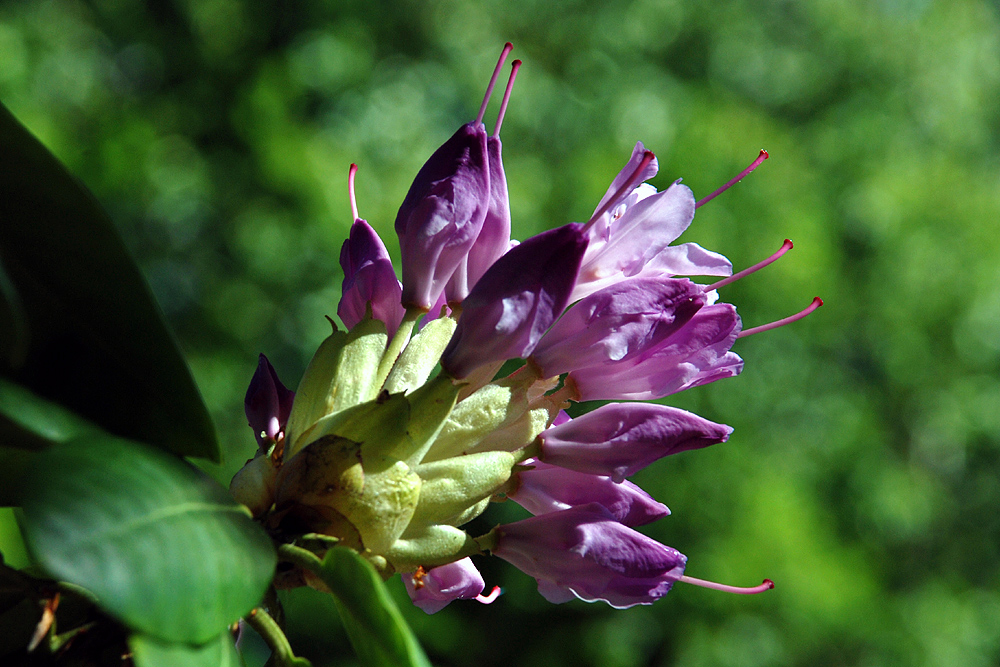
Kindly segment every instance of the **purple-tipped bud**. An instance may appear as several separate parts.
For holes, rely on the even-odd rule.
[[[554,426],[541,433],[541,460],[565,468],[595,475],[610,475],[614,481],[620,481],[665,456],[726,441],[732,431],[731,427],[712,422],[686,411],[664,405],[641,403],[622,403],[606,405],[558,426]]]
[[[248,388],[245,398],[245,414],[261,449],[267,450],[285,429],[293,402],[294,394],[283,385],[266,356],[260,353],[258,366]]]
[[[454,378],[462,379],[479,366],[512,358],[525,357],[531,353],[544,333],[566,308],[587,243],[583,225],[573,223],[539,234],[518,245],[497,260],[483,276],[465,300],[456,331],[441,358],[442,367]]]
[[[670,514],[669,509],[630,481],[615,483],[610,476],[587,474],[544,463],[536,460],[530,460],[525,463],[534,467],[517,473],[517,485],[514,491],[508,492],[507,496],[535,515],[545,514],[591,503],[597,503],[610,513],[616,521],[631,527],[644,525]]]
[[[551,377],[582,368],[605,367],[642,354],[674,333],[688,321],[707,302],[703,288],[685,279],[631,279],[605,288],[574,304],[542,338],[532,355],[533,360],[541,371],[543,377]]]
[[[431,156],[418,173],[397,214],[394,228],[399,236],[402,259],[402,302],[404,306],[428,310],[436,301],[456,269],[463,262],[481,230],[488,206],[490,191],[490,175],[487,160],[486,130],[481,123],[470,123],[463,126]]]
[[[588,368],[570,372],[568,377],[578,392],[579,400],[652,400],[726,377],[737,375],[743,368],[742,359],[730,350],[741,329],[741,321],[732,304],[715,304],[701,308],[682,328],[637,358],[624,359],[610,367]]]
[[[538,516],[496,528],[497,542],[492,552],[538,580],[540,593],[553,603],[566,602],[574,596],[587,601],[604,600],[613,607],[624,608],[639,604],[651,604],[664,595],[683,574],[687,559],[683,554],[619,523],[599,505],[593,504]]]
[[[414,604],[428,614],[437,613],[455,599],[477,599],[486,587],[482,576],[469,558],[465,558],[458,561],[436,567],[425,572],[420,570],[414,573],[402,575],[403,582],[410,597]]]
[[[383,322],[391,339],[402,320],[406,310],[401,306],[401,286],[396,276],[386,248],[374,229],[364,219],[356,219],[351,229],[349,238],[343,243],[340,255],[340,263],[344,273],[341,299],[336,312],[349,330],[365,317],[368,305],[371,305],[372,317]]]
[[[502,147],[499,137],[492,136],[487,139],[490,192],[487,211],[480,233],[465,259],[460,264],[446,287],[447,301],[451,303],[460,303],[492,264],[510,248],[511,223],[508,193],[501,153]]]
[[[695,210],[695,201],[691,190],[677,182],[659,194],[654,187],[642,182],[657,174],[657,163],[655,159],[643,166],[643,159],[647,149],[638,141],[628,163],[615,178],[596,211],[608,206],[606,212],[594,219],[591,228],[591,242],[581,267],[579,279],[571,299],[576,300],[628,277],[643,276],[700,275],[729,275],[733,268],[726,258],[692,243],[669,246],[691,223]],[[642,170],[632,181],[637,184],[630,189],[625,187],[638,168]]]

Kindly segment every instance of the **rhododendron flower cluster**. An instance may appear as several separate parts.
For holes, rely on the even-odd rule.
[[[720,302],[717,289],[773,261],[792,246],[789,241],[771,258],[734,276],[728,259],[692,243],[671,245],[692,221],[697,205],[691,191],[677,181],[661,193],[645,182],[657,173],[656,157],[639,142],[586,223],[568,223],[515,244],[510,237],[510,214],[499,132],[519,63],[515,60],[492,135],[481,122],[510,46],[503,50],[477,119],[463,126],[431,156],[414,180],[394,222],[402,253],[402,281],[398,280],[384,243],[359,214],[354,196],[355,165],[350,166],[349,188],[355,221],[339,258],[345,275],[338,313],[347,330],[334,329],[315,354],[292,398],[263,354],[246,396],[246,414],[260,445],[258,454],[234,479],[231,488],[277,538],[288,542],[323,535],[326,543],[355,549],[386,577],[400,572],[414,603],[431,614],[456,599],[492,600],[471,556],[498,555],[537,580],[540,593],[555,603],[577,598],[623,607],[654,602],[680,581],[740,592],[759,592],[772,584],[741,590],[684,576],[686,556],[634,530],[669,514],[669,509],[626,478],[662,457],[727,441],[733,429],[676,408],[645,402],[740,373],[744,361],[730,349],[744,331],[734,305]],[[493,501],[514,500],[533,516],[475,535],[462,529]],[[574,402],[598,399],[613,402],[572,419],[565,412]],[[708,286],[680,276],[714,276],[722,279]],[[512,373],[499,373],[507,360],[524,360]]]

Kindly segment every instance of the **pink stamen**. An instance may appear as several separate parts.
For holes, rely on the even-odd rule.
[[[493,136],[499,137],[501,127],[505,114],[511,93],[514,81],[522,62],[521,60],[515,60],[512,64],[512,68],[501,104]]]
[[[697,586],[730,593],[739,594],[758,594],[774,588],[774,583],[769,579],[765,579],[759,586],[753,587],[738,587],[721,584],[684,575],[678,581],[690,584]]]
[[[483,604],[490,604],[496,600],[502,593],[502,589],[496,585],[488,595],[484,595],[480,594],[473,599]]]
[[[739,174],[728,182],[723,186],[704,198],[697,202],[695,206],[696,209],[706,203],[710,201],[737,183],[759,166],[765,160],[770,156],[765,149],[761,149],[759,156],[745,169]]]
[[[487,106],[500,71],[508,55],[514,46],[508,41],[502,51],[485,94],[480,110],[474,123],[478,126],[482,122]]]
[[[352,163],[350,166],[348,182],[349,190],[349,196],[352,214],[355,220],[359,220],[359,213],[356,201],[354,181],[355,181],[355,175],[358,169],[356,164]]]
[[[737,337],[742,338],[747,336],[777,328],[798,320],[802,319],[824,304],[820,297],[814,297],[812,303],[807,307],[798,313],[774,322],[745,330],[739,333]]]
[[[587,228],[591,227],[598,219],[614,206],[618,204],[621,199],[633,190],[642,173],[645,169],[656,156],[650,151],[646,151],[643,156],[642,160],[626,182],[600,207],[586,224]]]
[[[718,289],[734,282],[767,266],[775,261],[794,247],[791,240],[785,239],[780,249],[775,253],[764,260],[750,267],[706,287],[706,292]]]

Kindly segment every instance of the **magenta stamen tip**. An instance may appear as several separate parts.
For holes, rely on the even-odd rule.
[[[482,123],[489,100],[498,77],[507,56],[513,48],[512,42],[506,42],[504,46],[494,70],[486,91],[481,107],[475,121],[476,126]]]
[[[817,296],[812,301],[809,306],[798,313],[771,323],[745,330],[739,333],[737,337],[740,338],[770,330],[786,325],[804,318],[823,305],[822,299]]]
[[[502,593],[502,589],[498,586],[494,586],[492,590],[488,595],[484,595],[480,594],[473,599],[483,604],[490,604],[496,600]]]
[[[348,180],[350,204],[353,217],[356,220],[360,219],[359,213],[356,201],[354,181],[355,183],[355,175],[358,169],[357,164],[351,163],[349,171],[349,176]]]
[[[696,203],[695,207],[696,209],[713,199],[737,183],[758,167],[763,161],[769,158],[767,150],[761,149],[757,158],[745,169],[736,176],[721,187]]]

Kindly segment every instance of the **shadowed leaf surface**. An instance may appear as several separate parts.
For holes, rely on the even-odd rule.
[[[212,421],[184,361],[145,282],[108,217],[93,197],[4,107],[0,106],[0,211],[0,261],[7,275],[0,274],[0,352],[4,372],[46,398],[67,406],[117,434],[149,442],[179,454],[217,459],[221,458]]]
[[[54,576],[92,590],[103,608],[133,628],[169,642],[206,642],[258,603],[271,579],[276,558],[270,540],[220,486],[178,459],[149,447],[101,435],[84,436],[40,453],[28,472],[23,500],[25,537],[44,568]]]

